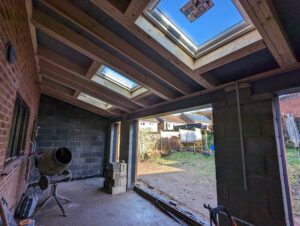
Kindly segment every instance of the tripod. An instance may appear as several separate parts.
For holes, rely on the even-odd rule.
[[[58,194],[57,191],[57,183],[53,183],[51,186],[51,189],[50,194],[40,205],[40,207],[37,213],[36,212],[36,216],[41,210],[42,209],[50,202],[52,198],[54,198],[60,209],[65,217],[67,216],[63,206],[60,201],[61,200],[68,202],[72,202],[71,200]]]

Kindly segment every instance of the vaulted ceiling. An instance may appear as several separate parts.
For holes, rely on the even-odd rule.
[[[45,94],[63,101],[108,117],[114,117],[148,111],[152,113],[155,106],[162,109],[178,100],[199,95],[207,95],[211,91],[219,90],[235,81],[247,81],[252,82],[267,78],[299,69],[300,43],[300,33],[297,26],[300,22],[300,5],[291,0],[286,4],[279,0],[272,1],[264,0],[240,0],[239,3],[243,8],[256,28],[241,36],[207,53],[195,60],[188,59],[178,50],[176,55],[155,40],[142,29],[135,24],[136,19],[143,16],[143,12],[150,0],[55,0],[26,1],[28,14],[31,22],[30,26],[33,46],[36,56],[36,62],[40,77],[41,90]],[[91,79],[102,65],[107,66],[143,87],[146,91],[131,98],[101,83],[97,83]],[[113,106],[107,110],[82,101],[77,98],[82,92]]]

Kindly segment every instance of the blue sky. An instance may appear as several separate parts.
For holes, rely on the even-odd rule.
[[[160,0],[160,1],[157,7],[167,17],[179,28],[197,45],[201,45],[223,32],[234,25],[242,21],[243,19],[239,12],[234,5],[231,0],[213,0],[214,6],[196,20],[191,22],[180,12],[180,8],[188,2],[188,0]]]
[[[138,84],[137,84],[133,81],[129,79],[117,72],[107,67],[104,67],[102,71],[102,74],[109,77],[111,79],[118,82],[128,88],[131,89],[135,88]]]

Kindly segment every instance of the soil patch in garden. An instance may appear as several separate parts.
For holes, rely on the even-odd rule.
[[[182,204],[188,208],[202,215],[206,219],[208,219],[208,211],[203,206],[204,203],[213,206],[217,206],[216,180],[215,171],[215,165],[214,156],[205,156],[199,153],[185,152],[175,152],[170,155],[153,159],[149,159],[138,163],[138,180],[156,189]]]

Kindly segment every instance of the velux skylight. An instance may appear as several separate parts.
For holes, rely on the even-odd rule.
[[[96,73],[92,78],[92,82],[93,81],[114,91],[129,98],[132,98],[138,95],[147,91],[147,90],[118,72],[106,66],[102,65],[103,66],[100,66]]]
[[[101,76],[102,75],[105,79],[109,80],[114,83],[128,90],[128,91],[132,91],[139,86],[138,85],[138,84],[122,75],[119,73],[109,68],[104,66],[105,67],[100,67],[97,73],[97,74]]]
[[[243,34],[253,28],[253,27],[248,19],[237,4],[236,0],[178,0],[174,1],[166,0],[154,0],[144,12],[147,18],[159,28],[163,32],[192,56],[197,57],[205,53],[209,50],[216,48],[225,43]],[[199,17],[195,18],[192,20],[187,15],[189,11],[185,7],[185,11],[181,9],[188,3],[193,4],[211,4],[200,13]]]
[[[102,109],[106,110],[113,107],[113,105],[111,105],[101,100],[84,93],[80,93],[77,98],[77,99],[94,106]]]

